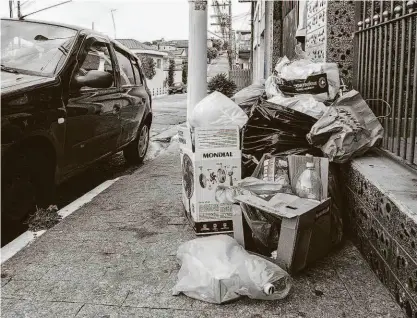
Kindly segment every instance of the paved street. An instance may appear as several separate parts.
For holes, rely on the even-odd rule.
[[[224,53],[224,54],[220,56],[216,59],[212,61],[212,63],[208,65],[207,72],[208,81],[217,74],[224,73],[228,74],[229,68],[228,60],[227,57],[227,53]]]
[[[58,187],[57,192],[57,199],[54,203],[60,208],[65,206],[105,181],[114,178],[132,173],[141,167],[127,165],[121,152],[98,162],[84,172],[72,178]],[[152,140],[159,134],[181,123],[186,121],[186,94],[177,94],[153,99],[154,118],[151,132]],[[9,227],[9,231],[2,234],[2,246],[3,246],[28,229],[26,224],[15,224]],[[148,156],[152,157],[156,155],[169,144],[162,141],[151,143]]]
[[[400,309],[360,255],[357,249],[348,242],[340,249],[302,274],[295,277],[292,291],[286,299],[279,301],[259,301],[246,298],[226,305],[216,305],[194,300],[183,295],[173,297],[170,292],[176,281],[179,268],[176,259],[176,250],[180,244],[196,237],[184,218],[180,194],[182,186],[178,144],[173,144],[159,157],[122,178],[96,197],[39,238],[31,245],[4,263],[2,267],[2,318],[31,317],[78,317],[106,318],[137,317],[141,318],[178,317],[218,317],[255,318],[342,317],[363,318],[385,317],[398,318],[403,317]]]

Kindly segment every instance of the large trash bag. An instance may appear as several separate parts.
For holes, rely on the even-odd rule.
[[[256,100],[265,93],[265,83],[261,82],[257,83],[254,83],[242,89],[235,94],[230,99],[240,106],[240,104],[247,104],[248,99],[249,100]],[[253,104],[254,103],[251,103],[251,108]]]
[[[300,94],[312,94],[317,101],[323,102],[327,100],[334,100],[339,92],[340,86],[340,79],[338,65],[335,63],[329,63],[313,62],[307,59],[300,59],[292,61],[282,59],[277,65],[275,69],[277,76],[277,80],[276,82],[280,91],[286,95],[294,96]]]
[[[190,123],[192,127],[201,127],[224,126],[238,126],[241,128],[246,124],[248,117],[244,111],[234,102],[231,99],[219,92],[215,91],[203,99],[195,106],[190,119]]]
[[[317,119],[321,118],[324,113],[327,109],[325,104],[314,99],[314,96],[310,94],[303,94],[297,95],[293,97],[287,97],[281,94],[273,97],[267,101],[278,104],[298,111],[313,117]]]
[[[308,141],[313,145],[320,148],[327,157],[332,161],[338,163],[344,163],[353,158],[363,155],[366,151],[375,146],[382,140],[384,131],[382,126],[365,101],[357,91],[352,90],[339,98],[329,107],[324,114],[313,126],[307,136]]]
[[[259,161],[265,153],[275,154],[297,148],[312,148],[306,140],[306,135],[317,120],[314,118],[289,108],[277,104],[271,103],[261,97],[252,109],[250,116],[243,132],[243,147],[242,151],[243,155],[242,161],[243,165],[242,169],[243,177],[250,176],[256,167],[256,160]]]
[[[220,304],[244,296],[255,299],[272,300],[285,298],[289,293],[292,283],[291,276],[277,265],[261,257],[250,254],[230,236],[224,235],[217,235],[192,240],[182,244],[177,250],[177,258],[181,265],[178,275],[178,280],[173,289],[173,294],[177,295],[181,293],[193,298],[212,303]]]

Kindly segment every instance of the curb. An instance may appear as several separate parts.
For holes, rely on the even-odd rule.
[[[3,247],[1,249],[1,259],[0,264],[2,264],[31,243],[38,237],[44,234],[47,230],[36,231],[38,232],[28,231],[25,232]],[[90,201],[96,196],[108,188],[118,180],[121,178],[117,178],[115,179],[106,181],[66,206],[57,212],[61,217],[61,221],[68,216]]]

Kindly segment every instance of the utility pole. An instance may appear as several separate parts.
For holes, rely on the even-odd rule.
[[[232,5],[231,0],[229,0],[229,46],[230,50],[229,59],[229,67],[231,71],[233,66],[232,61],[233,63],[233,51],[232,34]]]
[[[92,30],[94,30],[94,20],[92,23]]]
[[[189,59],[188,63],[187,98],[187,122],[188,122],[197,103],[201,101],[207,94],[207,16],[207,0],[189,0]]]
[[[21,19],[21,10],[20,1],[18,0],[17,3],[17,14],[19,19]]]
[[[13,1],[11,0],[9,0],[9,4],[10,18],[13,18]]]
[[[110,9],[111,13],[113,22],[114,32],[114,39],[116,39],[116,26],[114,18],[114,16],[113,12],[117,11],[116,9],[112,9],[111,11]]]

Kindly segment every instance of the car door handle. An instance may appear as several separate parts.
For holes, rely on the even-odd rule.
[[[113,113],[116,114],[119,112],[120,112],[121,106],[119,104],[115,104],[113,108]]]

